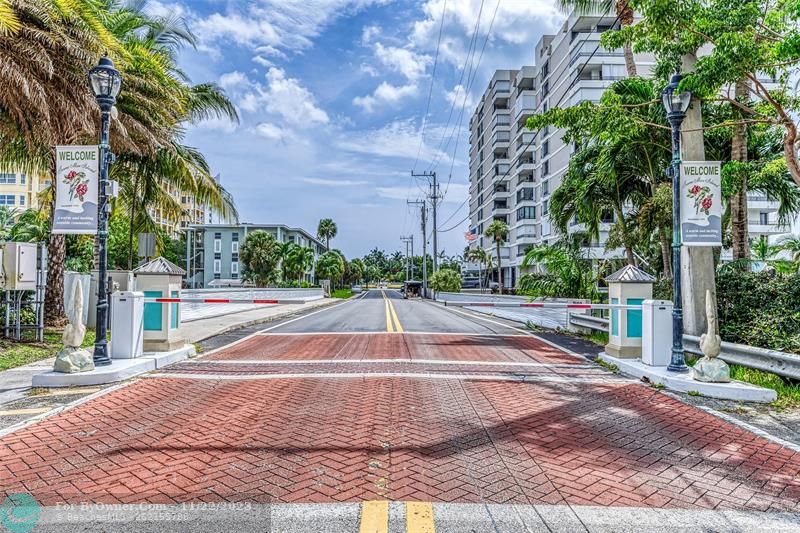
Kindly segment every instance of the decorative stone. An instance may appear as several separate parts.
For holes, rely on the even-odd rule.
[[[95,369],[92,355],[89,351],[85,349],[65,346],[58,354],[53,369],[56,372],[66,373],[87,372]]]
[[[66,326],[62,338],[64,346],[57,356],[54,366],[54,371],[64,373],[87,372],[95,369],[92,354],[87,350],[80,348],[85,338],[86,328],[82,321],[84,304],[83,297],[82,283],[79,278],[74,284],[73,297],[66,312],[69,322]]]
[[[705,382],[724,383],[730,381],[730,370],[726,362],[718,358],[721,348],[721,339],[717,332],[717,322],[716,309],[709,290],[707,290],[705,295],[706,299],[706,311],[708,326],[708,331],[700,337],[699,345],[704,357],[699,360],[693,368],[693,376],[695,380]]]

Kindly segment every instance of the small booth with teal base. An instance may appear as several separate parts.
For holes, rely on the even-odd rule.
[[[186,342],[180,332],[180,326],[181,320],[179,303],[159,303],[149,302],[144,304],[144,351],[149,352],[161,352],[170,351],[183,346]],[[145,299],[158,298],[180,298],[182,279],[186,272],[181,268],[162,257],[158,257],[134,270],[134,275],[136,279],[136,291],[144,293]]]
[[[605,348],[605,353],[615,357],[626,358],[640,358],[642,353],[642,308],[636,309],[612,309],[610,313],[609,336],[609,342]],[[653,285],[656,279],[651,275],[632,265],[627,265],[621,269],[605,278],[608,285],[609,304],[641,306],[644,301],[652,299]]]

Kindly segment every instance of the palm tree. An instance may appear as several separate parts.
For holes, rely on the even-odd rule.
[[[465,258],[470,261],[478,262],[479,266],[479,275],[480,287],[483,291],[484,285],[483,273],[481,270],[484,265],[486,265],[486,272],[491,268],[491,256],[484,248],[477,247],[468,251]]]
[[[10,237],[12,229],[15,223],[16,213],[15,209],[5,206],[0,206],[0,241],[6,241]]]
[[[605,14],[616,13],[621,27],[627,27],[632,25],[634,21],[634,10],[629,4],[629,0],[558,0],[559,5],[562,10],[568,11],[573,9],[580,14],[593,14],[598,13]],[[637,75],[637,70],[630,42],[626,42],[623,49],[627,73],[629,77],[633,77]]]
[[[500,286],[500,292],[502,292],[504,285],[501,263],[500,249],[503,242],[508,237],[509,227],[503,220],[495,219],[486,229],[484,235],[489,238],[495,241],[496,249],[497,264],[498,278]]]
[[[337,225],[332,219],[328,218],[320,219],[318,226],[317,233],[318,238],[325,240],[326,244],[326,250],[330,252],[330,240],[337,235]]]
[[[779,240],[778,243],[783,251],[789,252],[793,262],[797,263],[800,267],[800,236],[796,235],[786,235]]]
[[[293,249],[291,257],[291,263],[298,278],[298,283],[302,282],[302,276],[314,265],[314,253],[313,248],[298,246]]]
[[[49,228],[48,217],[37,210],[32,209],[28,209],[21,214],[16,223],[11,229],[11,237],[14,241],[21,242],[46,242],[49,234]]]
[[[519,288],[528,293],[541,296],[594,299],[597,295],[596,286],[597,275],[592,270],[591,261],[582,257],[581,234],[572,234],[552,245],[543,244],[527,251],[522,263],[522,267],[527,268],[535,264],[544,267],[546,273],[537,275],[527,274],[520,279]]]

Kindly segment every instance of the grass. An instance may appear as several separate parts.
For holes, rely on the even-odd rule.
[[[619,373],[619,367],[613,363],[609,363],[599,357],[598,356],[595,360],[596,363],[602,367],[614,373]]]
[[[331,295],[333,298],[337,298],[346,299],[351,297],[352,295],[352,290],[348,288],[344,288],[346,289],[339,289],[332,291]]]
[[[24,341],[19,342],[8,339],[0,339],[0,371],[24,365],[55,356],[63,345],[61,341],[62,330],[45,329],[44,342]],[[87,347],[94,344],[94,330],[88,330],[82,346]]]
[[[780,410],[800,408],[800,383],[794,382],[779,375],[734,364],[729,364],[731,379],[748,383],[758,386],[770,389],[775,390],[778,398],[769,405]],[[693,366],[699,358],[687,359],[686,360],[687,365]]]

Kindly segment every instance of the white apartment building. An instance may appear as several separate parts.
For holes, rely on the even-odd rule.
[[[43,190],[49,186],[51,182],[49,178],[45,179],[33,174],[28,174],[21,172],[9,172],[5,171],[0,173],[0,206],[4,206],[17,211],[19,213],[27,209],[38,207],[38,194]]]
[[[547,111],[551,106],[568,107],[586,101],[599,102],[602,93],[613,81],[627,76],[622,50],[610,51],[600,48],[592,55],[604,31],[611,30],[615,16],[579,16],[571,13],[557,34],[543,36],[535,47],[535,66],[522,66],[519,70],[496,70],[470,121],[469,169],[470,173],[470,232],[478,236],[469,246],[485,248],[495,256],[494,243],[482,235],[493,219],[502,219],[509,225],[510,234],[501,251],[504,282],[507,287],[514,287],[520,275],[520,265],[528,248],[543,243],[552,243],[559,238],[549,219],[549,196],[560,184],[575,147],[562,141],[563,130],[552,127],[533,132],[524,127],[530,115]],[[749,206],[751,236],[780,234],[787,231],[776,226],[777,203],[757,194],[751,194]],[[593,258],[624,258],[623,250],[605,250],[605,242],[614,217],[601,225],[600,239],[586,248],[586,256]],[[651,56],[635,55],[639,75],[649,75],[654,64]],[[569,232],[584,230],[582,224],[572,223]]]

